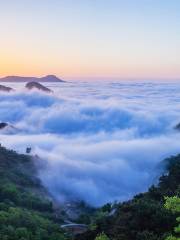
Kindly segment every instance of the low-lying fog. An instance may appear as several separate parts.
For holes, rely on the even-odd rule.
[[[40,156],[43,168],[39,172],[41,180],[58,201],[69,200],[83,200],[95,206],[111,201],[128,199],[138,192],[145,191],[152,183],[156,182],[161,170],[160,163],[166,157],[180,152],[180,133],[173,128],[180,120],[180,84],[176,83],[107,83],[101,83],[76,82],[71,83],[45,84],[53,90],[54,94],[46,94],[38,91],[28,92],[23,90],[20,84],[12,84],[18,90],[12,93],[0,93],[0,122],[7,122],[16,128],[12,130],[0,130],[0,142],[5,146],[24,153],[27,147],[32,147],[33,153]]]

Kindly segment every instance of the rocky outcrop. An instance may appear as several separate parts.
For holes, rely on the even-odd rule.
[[[0,91],[9,92],[13,91],[13,89],[9,87],[3,86],[5,85],[0,85]]]
[[[0,130],[3,129],[8,126],[8,124],[4,122],[0,122]]]
[[[30,77],[14,76],[8,76],[1,78],[0,77],[0,82],[64,82],[63,80],[59,78],[54,75],[46,75],[48,76],[41,77],[37,78],[39,77]]]
[[[176,130],[180,131],[180,123],[179,123],[173,128]]]
[[[48,88],[37,82],[30,82],[28,83],[27,83],[25,87],[29,90],[31,90],[35,89],[43,91],[49,93],[53,91]]]
[[[20,131],[19,130],[19,129],[16,128],[12,125],[8,123],[4,122],[0,122],[0,132],[4,134],[15,134]]]

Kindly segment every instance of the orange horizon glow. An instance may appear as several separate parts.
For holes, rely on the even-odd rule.
[[[92,1],[87,0],[69,1],[62,1],[54,0],[52,5],[49,1],[38,1],[32,0],[25,4],[22,0],[14,0],[13,2],[7,1],[0,2],[0,32],[1,36],[0,41],[0,77],[11,75],[28,76],[42,76],[52,74],[56,75],[61,78],[71,80],[76,79],[151,79],[180,79],[180,38],[178,21],[180,21],[179,13],[180,9],[180,2],[169,3],[161,0],[157,2],[149,1],[138,1],[126,0],[128,1],[114,0],[110,1],[106,0]]]
[[[45,75],[49,75],[52,74],[57,76],[60,78],[70,80],[84,80],[89,79],[93,80],[104,79],[121,79],[132,79],[147,80],[145,79],[163,80],[180,79],[180,71],[177,71],[172,65],[171,69],[164,67],[162,72],[161,68],[154,68],[151,66],[146,66],[146,68],[143,66],[131,66],[129,70],[127,66],[121,66],[118,68],[122,70],[116,70],[101,66],[99,69],[88,69],[81,66],[73,68],[69,66],[64,65],[59,67],[55,67],[47,65],[46,67],[39,64],[35,64],[27,63],[15,60],[7,61],[2,62],[0,58],[0,77],[11,76],[30,76],[41,77]]]
[[[41,58],[33,59],[33,56],[27,55],[30,57],[22,56],[17,56],[13,53],[13,57],[6,55],[0,55],[0,77],[10,76],[14,75],[19,76],[35,76],[40,77],[46,75],[52,74],[57,76],[63,79],[73,79],[77,80],[90,79],[139,79],[156,79],[154,80],[163,79],[163,80],[170,79],[180,79],[180,69],[177,65],[166,66],[164,63],[164,66],[155,66],[152,64],[136,63],[124,62],[119,60],[118,63],[115,64],[107,62],[96,62],[96,59],[92,60],[93,64],[89,65],[85,62],[74,62],[72,58],[71,61],[67,61],[61,62],[58,58],[51,61],[46,61]]]

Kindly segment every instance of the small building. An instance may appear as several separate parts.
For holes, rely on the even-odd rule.
[[[84,233],[85,232],[88,230],[88,226],[84,224],[80,224],[72,223],[71,224],[67,224],[61,225],[61,228],[65,230],[75,236],[75,235]]]
[[[26,153],[29,154],[30,154],[32,149],[30,148],[32,147],[27,147],[26,149]]]

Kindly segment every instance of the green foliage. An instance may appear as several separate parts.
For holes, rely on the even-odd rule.
[[[94,240],[98,234],[104,232],[110,239],[117,240],[164,240],[174,228],[177,236],[179,230],[179,226],[176,227],[177,223],[176,221],[177,213],[173,213],[178,206],[179,210],[179,203],[180,189],[180,155],[178,155],[167,159],[164,162],[167,167],[166,173],[160,177],[159,182],[157,186],[151,186],[147,193],[139,194],[131,200],[123,203],[115,204],[114,206],[108,205],[98,211],[98,214],[94,215],[90,230],[86,233],[82,235],[77,237],[77,240]],[[164,196],[172,197],[171,202],[167,197],[166,202],[167,208],[164,208],[165,200]],[[169,240],[175,237],[169,236]],[[113,210],[113,214],[111,214],[112,208]],[[178,197],[173,197],[175,195]],[[103,213],[101,216],[101,211]],[[105,212],[102,210],[105,209]]]
[[[96,240],[109,240],[109,239],[106,234],[102,233],[98,235],[95,239]]]
[[[14,240],[23,238],[26,239],[36,239],[37,237],[40,239],[46,239],[50,240],[52,236],[55,232],[59,238],[56,239],[63,239],[63,235],[59,228],[59,226],[55,224],[54,223],[37,212],[30,211],[25,209],[15,207],[11,207],[6,211],[0,211],[0,232],[2,236],[4,234],[9,237],[6,239],[13,239],[10,237],[14,236]]]
[[[180,198],[176,196],[172,197],[166,197],[165,199],[166,201],[164,207],[165,205],[165,208],[171,211],[172,211],[172,213],[176,214],[177,212],[178,216],[176,219],[178,223],[178,226],[174,228],[174,233],[175,231],[176,236],[173,236],[171,235],[166,238],[166,240],[176,240],[180,239]]]
[[[104,205],[101,209],[104,213],[105,212],[110,213],[110,212],[112,209],[112,207],[110,203],[108,203]]]
[[[168,240],[177,240],[177,238],[173,236],[169,236],[165,239]]]
[[[45,197],[46,193],[39,181],[36,177],[36,171],[34,166],[33,161],[29,156],[18,154],[13,151],[9,151],[2,147],[0,147],[0,176],[1,174],[0,183],[0,240],[65,240],[65,234],[60,230],[59,223],[55,221],[53,212],[52,203]]]
[[[166,202],[165,203],[165,208],[172,211],[174,213],[180,213],[180,198],[176,196],[172,197],[165,197]]]
[[[90,224],[90,230],[82,235],[77,236],[77,240],[133,240],[165,240],[179,240],[180,224],[177,227],[177,222],[180,223],[180,218],[179,214],[180,210],[180,155],[170,158],[165,161],[167,164],[167,172],[159,180],[159,184],[150,188],[148,192],[136,196],[131,200],[123,203],[107,204],[101,208],[96,210],[89,208],[84,202],[80,203],[79,208],[83,210],[83,214],[79,218],[79,222]],[[36,176],[36,170],[32,160],[29,156],[18,154],[13,151],[9,151],[0,146],[0,236],[0,240],[62,240],[67,239],[64,234],[60,229],[58,220],[54,215],[52,204],[46,197],[46,193]],[[174,234],[170,235],[174,230]]]

